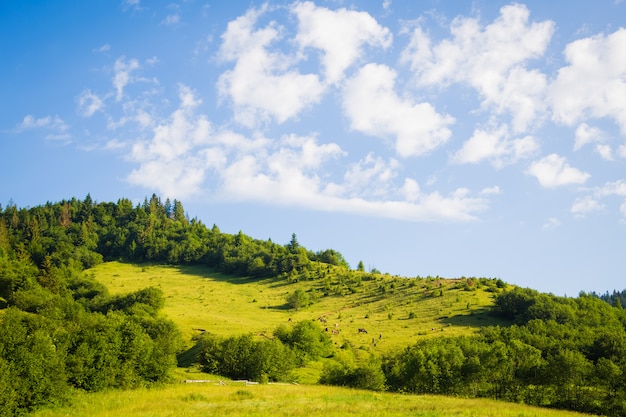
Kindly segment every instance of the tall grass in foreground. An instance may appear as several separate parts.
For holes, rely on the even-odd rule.
[[[584,415],[571,412],[538,408],[523,405],[476,399],[464,399],[435,396],[421,396],[371,392],[324,386],[268,385],[246,385],[231,383],[227,387],[209,383],[172,385],[158,388],[76,395],[70,407],[44,410],[31,414],[35,417],[102,417],[125,416],[143,417],[226,416],[308,416],[340,417],[349,416],[379,416],[383,417],[410,416],[439,417],[449,416],[520,417],[571,417]]]

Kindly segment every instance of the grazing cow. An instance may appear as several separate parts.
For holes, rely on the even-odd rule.
[[[363,333],[367,334],[368,333],[366,329],[362,328],[358,328],[358,333]]]
[[[337,335],[339,334],[339,330],[333,329],[332,332],[333,335]]]

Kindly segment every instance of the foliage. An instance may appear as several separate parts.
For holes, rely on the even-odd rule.
[[[284,326],[277,328],[274,334],[279,340],[296,351],[301,362],[303,362],[329,356],[332,352],[332,341],[328,333],[321,329],[315,322],[305,320],[297,323],[292,327]]]
[[[327,333],[323,331],[314,323],[310,321],[302,321],[290,327],[282,326],[276,329],[273,338],[264,337],[260,338],[255,338],[250,334],[229,337],[225,338],[206,333],[198,336],[199,354],[199,363],[203,372],[222,375],[236,379],[246,379],[256,381],[285,381],[290,371],[297,366],[305,365],[308,361],[329,355],[332,351],[332,343]]]
[[[613,307],[594,297],[583,295],[575,299],[553,296],[526,289],[515,289],[498,295],[493,312],[514,320],[519,324],[508,327],[486,327],[477,336],[425,340],[385,358],[383,366],[388,386],[393,390],[416,393],[430,393],[493,398],[609,415],[626,415],[626,335],[623,309]]]
[[[309,296],[305,290],[298,288],[293,292],[289,293],[286,297],[286,301],[289,306],[290,307],[296,310],[303,308],[311,304],[311,300]]]
[[[295,365],[295,356],[293,351],[288,347],[282,344],[278,339],[268,340],[255,340],[250,334],[225,338],[209,334],[204,334],[199,337],[200,355],[199,361],[201,368],[204,372],[222,375],[234,379],[244,379],[256,381],[277,381],[284,380],[287,374]]]

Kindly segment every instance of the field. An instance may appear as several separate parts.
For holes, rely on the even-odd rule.
[[[472,416],[491,417],[575,417],[583,414],[484,400],[471,400],[434,396],[420,396],[369,392],[336,387],[291,385],[254,385],[248,386],[237,384],[222,386],[211,383],[196,384],[180,384],[151,389],[120,391],[77,395],[71,407],[44,410],[31,414],[35,417],[102,417],[125,416],[160,417],[210,416],[323,416],[327,417],[364,416],[390,417],[401,416],[445,417],[450,416],[468,417]]]
[[[187,341],[202,330],[224,336],[247,333],[269,335],[282,324],[304,320],[327,320],[322,326],[338,332],[333,338],[338,345],[349,342],[356,347],[382,353],[411,344],[420,338],[447,335],[471,334],[483,325],[501,324],[484,310],[492,304],[494,293],[482,288],[467,290],[463,285],[466,281],[437,279],[409,279],[381,275],[374,279],[364,280],[354,293],[340,296],[336,295],[320,296],[313,305],[296,311],[287,307],[285,298],[291,292],[301,288],[311,293],[318,293],[319,281],[307,281],[290,284],[283,280],[234,277],[214,272],[204,267],[167,266],[163,265],[137,265],[109,262],[88,270],[114,294],[123,294],[150,286],[160,288],[167,299],[162,313],[178,324]],[[366,329],[368,333],[358,333],[359,328]]]

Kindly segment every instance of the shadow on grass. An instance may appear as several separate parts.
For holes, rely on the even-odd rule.
[[[201,346],[197,343],[188,349],[178,354],[177,355],[177,363],[178,367],[187,368],[198,362],[198,359],[201,352]]]
[[[493,315],[489,307],[485,307],[478,309],[473,309],[468,315],[457,315],[450,317],[445,316],[439,319],[442,324],[448,324],[454,326],[477,327],[500,326],[505,327],[510,326],[512,322]]]
[[[180,273],[194,275],[213,280],[223,282],[228,282],[234,284],[264,283],[269,285],[271,284],[284,282],[281,280],[276,277],[263,277],[259,278],[250,276],[245,276],[233,275],[220,272],[215,269],[214,268],[202,265],[161,265],[178,270]]]

